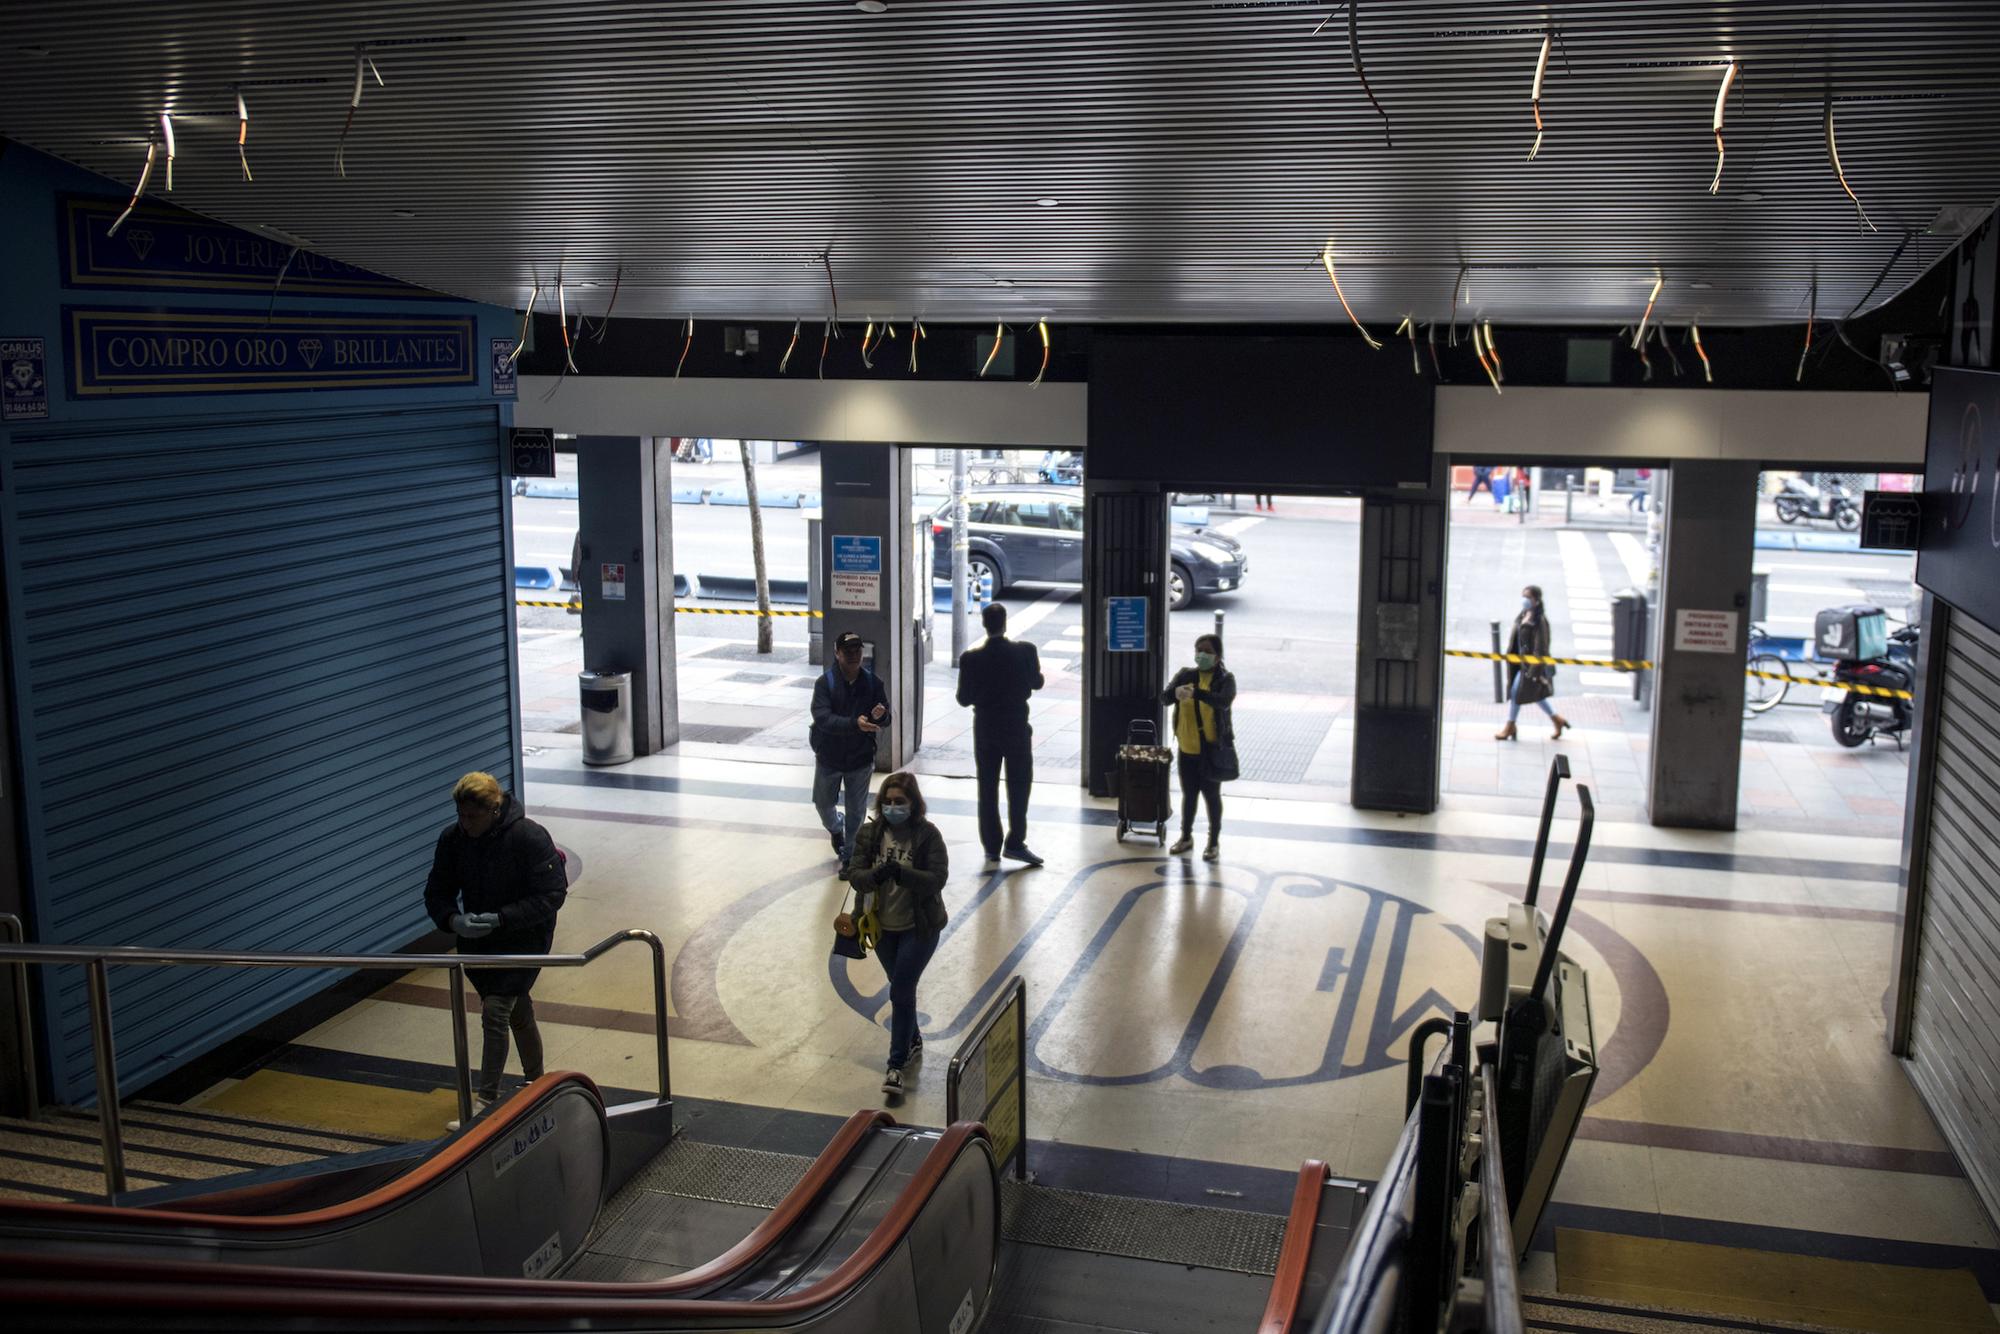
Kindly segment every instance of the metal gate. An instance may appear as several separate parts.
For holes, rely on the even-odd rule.
[[[448,786],[460,772],[483,768],[513,786],[519,750],[507,525],[495,406],[448,407],[16,427],[0,467],[10,655],[23,779],[33,932],[43,942],[357,952],[395,950],[427,930],[420,897],[436,834],[450,816]],[[326,973],[113,970],[121,1083],[133,1089],[325,986]],[[86,1097],[92,1072],[83,974],[45,969],[41,1012],[55,1098]]]
[[[1935,755],[1929,829],[1925,849],[1925,892],[1918,932],[1916,972],[1908,1056],[1912,1078],[1990,1212],[2000,1216],[2000,859],[1992,840],[1992,821],[2000,806],[2000,634],[1960,612],[1947,617],[1935,728],[1929,741]]]

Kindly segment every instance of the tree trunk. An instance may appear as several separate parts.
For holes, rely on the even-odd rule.
[[[743,466],[750,521],[758,618],[757,625],[757,653],[768,654],[773,653],[773,625],[766,561],[763,524],[758,492],[755,464],[749,440],[738,441]]]

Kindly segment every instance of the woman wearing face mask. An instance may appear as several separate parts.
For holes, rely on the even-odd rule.
[[[873,905],[880,932],[875,950],[889,981],[891,1006],[891,1044],[886,1072],[881,1087],[885,1094],[900,1094],[904,1088],[904,1068],[922,1057],[922,1041],[917,1029],[916,989],[920,978],[934,952],[947,919],[941,893],[948,876],[948,854],[942,833],[926,819],[926,807],[913,774],[898,772],[882,781],[872,818],[857,832],[848,881],[858,894],[856,914]]]
[[[1208,839],[1202,858],[1212,863],[1218,860],[1222,806],[1220,784],[1235,779],[1239,772],[1231,711],[1238,687],[1235,678],[1222,663],[1222,644],[1217,635],[1205,634],[1195,640],[1195,666],[1179,670],[1162,694],[1162,703],[1173,707],[1182,800],[1182,835],[1167,851],[1176,856],[1192,851],[1197,798],[1207,807]]]
[[[1517,718],[1522,704],[1536,704],[1554,724],[1553,740],[1558,740],[1570,724],[1550,706],[1555,670],[1554,665],[1509,663],[1508,721],[1494,739],[1511,741],[1517,738]],[[1506,650],[1507,654],[1534,657],[1549,657],[1552,634],[1539,587],[1531,585],[1523,588],[1521,609],[1515,620]]]

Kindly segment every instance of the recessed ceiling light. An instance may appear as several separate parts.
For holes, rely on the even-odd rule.
[[[1058,199],[1051,197],[1043,197],[1037,199],[1035,203],[1037,207],[1046,208],[1054,208],[1059,206],[1060,202]]]
[[[1713,284],[1707,281],[1697,280],[1689,283],[1690,289],[1697,290],[1712,290]]]
[[[1765,197],[1761,192],[1742,192],[1736,197],[1740,202],[1751,203],[1761,202]]]
[[[418,217],[418,213],[414,210],[405,208],[398,208],[391,211],[393,216],[400,219],[414,219]]]
[[[856,8],[864,13],[877,14],[886,12],[889,7],[887,0],[856,0]]]

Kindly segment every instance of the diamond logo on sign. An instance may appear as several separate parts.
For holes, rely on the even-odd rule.
[[[324,350],[321,340],[314,338],[307,338],[300,341],[299,346],[301,354],[309,368],[316,368]]]
[[[154,244],[154,235],[149,229],[135,228],[127,232],[128,245],[141,262],[145,261],[150,254]]]

